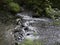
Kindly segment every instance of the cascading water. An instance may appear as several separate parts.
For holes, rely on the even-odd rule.
[[[17,28],[14,29],[16,29],[19,27],[21,27],[21,31],[19,30],[18,34],[19,36],[15,36],[15,37],[18,41],[22,41],[24,38],[27,39],[31,39],[32,40],[40,38],[39,37],[37,32],[38,32],[37,28],[32,26],[31,23],[35,23],[36,18],[35,20],[32,20],[32,17],[30,17],[26,15],[27,16],[21,15],[20,15],[24,21],[23,23],[19,23],[22,21],[19,19],[17,19],[17,21],[19,25],[18,27],[17,25]],[[17,33],[17,32],[18,31],[14,32]],[[22,30],[23,33],[21,33]],[[22,26],[23,24],[23,28]],[[29,19],[28,20],[28,18],[29,18]],[[21,24],[22,24],[22,25],[21,26]],[[19,34],[20,33],[22,34]],[[17,35],[17,34],[16,33],[16,35]],[[20,36],[20,35],[21,35],[22,36]],[[16,38],[17,37],[19,38]]]
[[[38,39],[41,40],[44,43],[44,45],[54,45],[54,43],[56,43],[57,42],[60,43],[60,26],[55,26],[52,24],[54,22],[51,19],[48,19],[48,18],[33,18],[34,17],[28,16],[28,13],[26,14],[25,13],[18,13],[17,16],[19,16],[21,17],[20,19],[18,19],[16,20],[18,25],[16,25],[16,27],[13,29],[12,33],[9,34],[14,35],[12,36],[14,38],[15,41],[20,43],[21,41],[23,41],[24,39],[31,39],[32,40]],[[9,36],[10,37],[8,33],[8,36],[7,37]],[[21,18],[22,18],[22,19]],[[9,39],[9,38],[8,39]]]

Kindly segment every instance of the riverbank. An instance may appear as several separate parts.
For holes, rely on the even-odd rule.
[[[2,11],[0,11],[0,45],[10,45],[11,41],[9,41],[9,39],[7,40],[6,35],[5,35],[6,32],[11,29],[13,29],[17,25],[15,23],[16,23],[16,16],[15,16],[9,12],[6,12],[2,10]],[[11,38],[10,39],[11,39]]]
[[[9,39],[7,41],[5,33],[10,29],[12,29],[16,26],[12,24],[8,24],[8,25],[0,23],[0,45],[9,45],[9,43],[12,43],[8,41]],[[10,39],[11,39],[11,38],[10,37]]]

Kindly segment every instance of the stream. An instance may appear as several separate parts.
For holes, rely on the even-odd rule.
[[[53,20],[46,18],[38,18],[32,17],[30,13],[26,13],[24,12],[22,13],[18,13],[17,16],[22,17],[17,19],[16,20],[17,24],[13,29],[9,29],[9,30],[5,32],[5,39],[9,41],[10,43],[5,45],[14,45],[16,44],[11,44],[11,43],[15,43],[15,42],[19,43],[23,41],[25,40],[23,39],[28,39],[32,40],[39,39],[42,43],[43,41],[44,45],[60,45],[60,30],[60,26],[57,26],[53,25]],[[59,44],[57,44],[58,42]],[[8,42],[7,41],[7,43],[8,43]]]
[[[22,17],[22,20],[23,20],[23,25],[24,25],[24,27],[23,30],[25,30],[25,33],[27,33],[26,35],[28,36],[25,36],[25,38],[30,38],[30,39],[40,39],[44,43],[44,45],[55,45],[55,43],[60,43],[60,26],[55,26],[55,25],[53,25],[53,20],[47,18],[33,18],[32,16],[29,16],[30,14],[28,14],[26,13],[26,14],[24,13],[17,14],[18,16]],[[33,34],[36,33],[35,36]],[[26,30],[29,32],[26,32]],[[28,33],[31,35],[28,35]],[[26,28],[26,30],[24,28]],[[29,31],[29,30],[31,30]],[[31,32],[30,32],[31,31]],[[33,31],[34,31],[34,32]],[[33,32],[33,33],[32,32]],[[30,33],[31,33],[31,34]],[[57,44],[56,44],[57,45]]]

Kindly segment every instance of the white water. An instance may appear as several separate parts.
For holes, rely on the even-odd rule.
[[[55,43],[56,39],[56,36],[55,39],[54,37],[52,41],[52,33],[54,35],[53,31],[55,30],[53,27],[53,29],[49,27],[49,23],[53,21],[52,20],[45,18],[34,18],[30,16],[27,15],[29,14],[19,14],[19,13],[16,15],[22,17],[22,20],[24,20],[23,25],[26,26],[22,28],[22,29],[24,33],[24,39],[28,39],[32,40],[39,39],[45,43],[45,45],[50,45],[52,42],[52,44]],[[47,27],[49,28],[44,28]],[[52,27],[52,26],[51,25],[51,27]],[[26,28],[28,29],[25,29]],[[27,31],[26,32],[26,30],[27,30]],[[48,31],[47,32],[47,30],[48,30]],[[51,35],[51,36],[50,37],[50,35]]]
[[[19,31],[16,31],[14,35],[15,35],[15,38],[14,39],[20,43],[22,40],[27,39],[33,40],[38,39],[39,39],[46,45],[54,45],[55,42],[60,42],[60,27],[51,25],[50,24],[49,26],[50,22],[54,22],[52,20],[44,18],[34,18],[30,16],[27,15],[29,14],[18,14],[16,15],[22,17],[23,22],[22,20],[21,22],[21,19],[20,19],[15,20],[19,23],[18,24],[14,29]],[[12,36],[12,33],[9,34],[8,35],[7,38],[9,36],[8,40],[10,38],[10,34],[11,34]],[[9,33],[11,31],[7,32]],[[22,25],[24,26],[21,26]]]
[[[48,19],[44,19],[42,18],[43,19],[39,18],[31,18],[33,17],[26,15],[28,14],[24,15],[23,15],[19,13],[18,12],[17,16],[20,16],[25,20],[37,21],[48,21]]]
[[[25,39],[31,39],[32,40],[40,38],[39,37],[39,36],[36,35],[35,37],[34,34],[35,32],[37,35],[37,28],[36,27],[32,27],[30,24],[30,23],[34,23],[36,21],[29,21],[25,19],[26,21],[24,24],[24,26],[28,28],[27,32],[25,31],[24,31],[25,35],[25,37],[24,35]],[[23,19],[25,18],[24,16]],[[24,28],[22,29],[24,30]],[[27,35],[28,34],[30,35]]]
[[[25,26],[22,28],[22,30],[24,33],[24,37],[25,39],[29,39],[34,40],[35,39],[39,39],[38,30],[37,28],[31,25],[31,24],[36,23],[39,21],[48,21],[48,19],[37,18],[33,18],[30,16],[27,15],[29,14],[25,14],[19,13],[16,15],[22,17],[23,21],[24,20],[26,21],[21,23]],[[17,19],[18,21],[20,20],[18,19]],[[25,29],[26,28],[28,29]]]

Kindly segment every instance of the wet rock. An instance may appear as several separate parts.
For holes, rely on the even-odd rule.
[[[16,19],[17,25],[21,25],[22,22],[21,19]]]
[[[19,32],[19,30],[15,30],[14,33]]]
[[[14,35],[16,41],[22,41],[24,37],[24,34],[21,32],[16,32]]]
[[[35,15],[31,16],[34,18],[39,18],[39,16]]]
[[[22,25],[20,26],[24,27],[26,26]]]
[[[29,34],[28,32],[27,36],[31,35]]]
[[[27,31],[29,30],[28,27],[25,27],[24,30]]]

